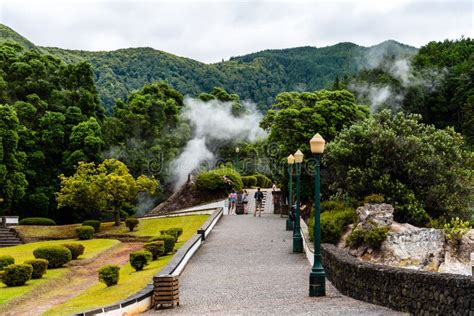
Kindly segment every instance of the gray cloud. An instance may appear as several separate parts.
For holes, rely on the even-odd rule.
[[[11,27],[38,45],[87,50],[108,50],[129,47],[147,46],[206,62],[214,62],[231,57],[270,48],[281,48],[310,45],[320,47],[348,40],[367,47],[388,39],[393,39],[415,46],[421,46],[432,40],[454,39],[463,35],[473,37],[473,1],[409,1],[405,0],[393,1],[290,1],[286,2],[252,1],[146,1],[75,0],[71,1],[0,0],[0,22]]]

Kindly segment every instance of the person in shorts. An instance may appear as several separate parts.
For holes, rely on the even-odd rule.
[[[235,215],[236,208],[237,196],[237,192],[236,194],[235,190],[231,190],[233,191],[229,194],[229,215],[232,215],[233,212]]]
[[[261,214],[262,204],[263,198],[263,194],[260,189],[261,188],[258,188],[254,195],[255,203],[255,207],[254,218],[256,215],[258,210],[258,215],[260,218]]]

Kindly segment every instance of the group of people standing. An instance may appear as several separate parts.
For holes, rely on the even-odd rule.
[[[237,204],[242,204],[243,210],[243,214],[248,214],[248,203],[249,195],[247,191],[248,190],[244,190],[238,194],[234,189],[228,196],[229,208],[228,215],[233,215],[237,214],[236,212],[237,208]],[[263,193],[259,187],[254,195],[255,203],[255,210],[253,215],[256,216],[258,211],[258,216],[261,216],[263,197]]]

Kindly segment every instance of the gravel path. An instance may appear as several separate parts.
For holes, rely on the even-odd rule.
[[[284,315],[304,314],[319,315],[400,315],[400,313],[378,306],[358,301],[342,295],[327,281],[326,297],[312,298],[308,297],[308,288],[310,265],[302,254],[292,254],[292,246],[291,233],[284,230],[285,219],[273,214],[263,213],[261,218],[250,215],[224,216],[216,226],[202,247],[188,265],[180,278],[180,306],[175,308],[148,312],[149,313],[181,314]]]

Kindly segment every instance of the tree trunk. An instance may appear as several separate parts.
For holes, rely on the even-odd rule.
[[[115,210],[114,213],[115,222],[114,226],[119,226],[120,224],[120,214],[119,210]]]

